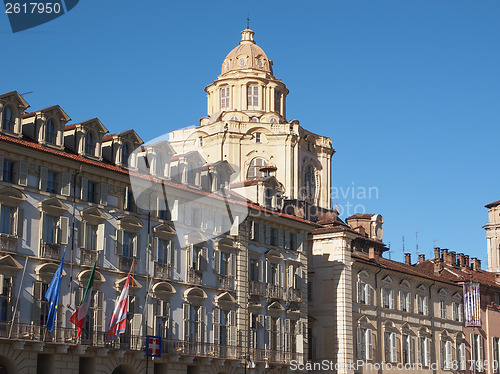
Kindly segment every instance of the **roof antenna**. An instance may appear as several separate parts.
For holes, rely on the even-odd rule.
[[[247,29],[249,29],[249,26],[250,20],[249,16],[247,16]]]
[[[402,239],[402,245],[403,255],[405,252],[405,237],[403,234]]]
[[[418,232],[416,232],[416,254],[419,255],[418,242]]]

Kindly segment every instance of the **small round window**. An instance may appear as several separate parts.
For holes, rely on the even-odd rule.
[[[244,58],[240,58],[239,61],[240,66],[243,67],[244,67],[246,63],[246,59]]]

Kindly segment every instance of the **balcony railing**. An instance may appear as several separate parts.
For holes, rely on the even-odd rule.
[[[154,276],[160,278],[167,280],[171,279],[171,264],[164,264],[156,262],[154,264]]]
[[[17,253],[17,249],[18,237],[13,235],[1,234],[0,235],[0,251],[10,252],[13,253]]]
[[[95,250],[81,249],[80,252],[80,264],[82,265],[86,265],[93,266],[93,265],[99,258],[99,252]]]
[[[288,288],[286,292],[286,297],[287,301],[297,302],[301,302],[302,300],[302,294],[301,290],[292,288]]]
[[[200,285],[202,284],[202,272],[194,269],[189,269],[188,276],[188,282],[193,284]]]
[[[267,297],[270,298],[274,298],[283,299],[283,289],[281,286],[272,284],[267,284]]]
[[[70,327],[63,328],[56,325],[52,334],[46,333],[44,325],[26,324],[16,323],[12,325],[8,322],[0,322],[0,339],[10,339],[19,341],[46,342],[66,344],[83,345],[91,347],[101,347],[132,351],[145,351],[146,340],[145,336],[123,334],[117,339],[106,341],[105,331],[83,331],[81,337],[76,339],[77,329]],[[247,354],[252,362],[264,362],[286,364],[293,360],[301,363],[305,357],[302,353],[286,352],[235,346],[228,346],[210,343],[162,339],[162,353],[175,355],[205,357],[217,359],[227,359],[240,360]]]
[[[129,272],[131,268],[134,261],[134,258],[132,257],[120,256],[119,259],[119,269],[124,272]]]
[[[59,260],[60,258],[60,244],[48,243],[42,241],[41,244],[41,257],[49,259]]]
[[[234,290],[234,278],[233,276],[223,275],[218,275],[218,288],[224,290]]]
[[[263,283],[255,281],[250,281],[249,284],[249,291],[250,295],[255,295],[264,297],[266,294],[266,285]]]

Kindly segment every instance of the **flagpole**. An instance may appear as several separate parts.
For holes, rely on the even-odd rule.
[[[25,262],[22,276],[21,281],[19,288],[18,295],[17,297],[12,319],[8,337],[10,340],[15,317],[19,301],[20,295],[22,288],[24,278],[27,265],[28,257],[27,255],[25,258]]]

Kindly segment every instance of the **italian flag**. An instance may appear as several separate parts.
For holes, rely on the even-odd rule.
[[[70,321],[78,327],[77,338],[80,337],[86,317],[88,311],[92,301],[92,293],[94,280],[94,276],[96,264],[95,261],[92,271],[85,291],[80,305],[70,318]]]

